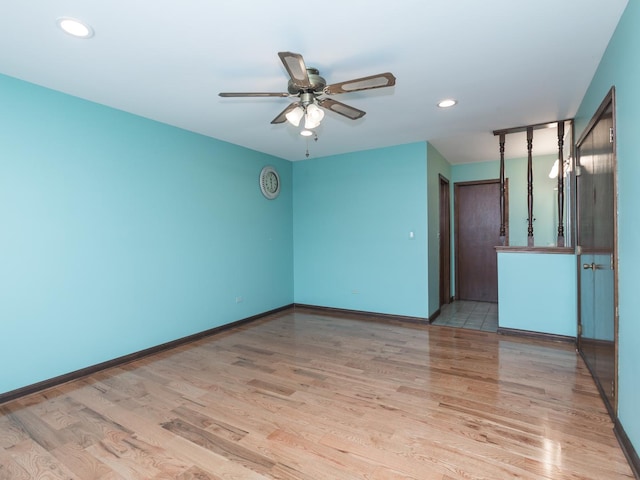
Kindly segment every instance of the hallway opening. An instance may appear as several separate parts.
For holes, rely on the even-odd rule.
[[[457,300],[441,307],[440,315],[433,321],[433,325],[447,326],[479,330],[489,332],[497,332],[498,324],[498,304],[491,302],[485,302],[461,300]]]

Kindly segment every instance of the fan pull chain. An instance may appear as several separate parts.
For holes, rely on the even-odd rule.
[[[309,150],[309,137],[306,137],[306,150],[305,157],[308,158],[309,158],[310,155]],[[318,137],[316,132],[314,132],[314,141],[316,142],[318,141]]]

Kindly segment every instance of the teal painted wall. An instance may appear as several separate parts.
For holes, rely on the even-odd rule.
[[[0,75],[0,302],[2,333],[0,337],[0,392],[5,392],[292,303],[292,170],[289,162],[155,122]],[[258,185],[258,175],[264,164],[275,164],[282,176],[282,195],[272,202],[262,198]]]
[[[435,147],[427,143],[427,170],[428,182],[427,186],[428,202],[428,279],[429,305],[429,315],[431,316],[439,309],[440,289],[440,250],[439,246],[440,238],[440,205],[439,192],[441,175],[449,181],[450,193],[450,211],[453,212],[453,184],[451,180],[451,166]],[[451,250],[451,268],[452,280],[454,273],[454,250]],[[454,284],[449,288],[454,292]],[[453,236],[453,222],[452,227],[451,236]]]
[[[640,269],[640,250],[637,245],[640,238],[640,218],[637,210],[640,203],[640,190],[637,185],[640,178],[640,144],[637,139],[640,126],[640,63],[637,56],[637,50],[640,43],[640,2],[630,1],[604,55],[576,116],[576,136],[580,136],[588,122],[611,87],[615,85],[616,93],[618,210],[619,348],[619,365],[618,416],[636,451],[640,451],[640,416],[637,412],[640,404],[640,324],[638,320],[640,309],[640,296],[638,292],[638,273]]]
[[[293,214],[294,236],[294,297],[296,303],[424,318],[428,317],[427,255],[427,147],[424,142],[308,160],[293,164],[294,203]]]
[[[576,337],[577,333],[576,255],[554,254],[498,253],[498,266],[499,288],[498,294],[499,326],[505,328]]]

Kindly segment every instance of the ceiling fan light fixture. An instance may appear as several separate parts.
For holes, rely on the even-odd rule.
[[[445,99],[440,101],[437,105],[440,108],[449,108],[454,106],[458,103],[457,100],[453,99]]]
[[[319,107],[315,104],[311,104],[306,107],[305,124],[305,129],[309,130],[318,127],[320,123],[324,117],[324,111]]]
[[[305,117],[305,121],[304,128],[308,130],[316,128],[320,125],[320,121],[315,120],[311,119],[308,115]]]
[[[290,123],[295,126],[298,127],[302,118],[305,114],[305,113],[302,107],[298,106],[297,107],[288,112],[285,116],[287,120]]]
[[[307,137],[311,136],[313,135],[313,131],[306,129],[305,129],[300,132],[300,135]]]
[[[64,32],[77,38],[87,39],[93,37],[94,31],[89,25],[82,21],[74,18],[68,17],[61,17],[56,20],[58,25]]]

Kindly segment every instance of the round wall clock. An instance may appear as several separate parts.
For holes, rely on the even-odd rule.
[[[278,173],[273,166],[266,166],[260,171],[259,181],[261,190],[264,196],[268,199],[275,199],[279,195],[280,191],[280,178]]]

